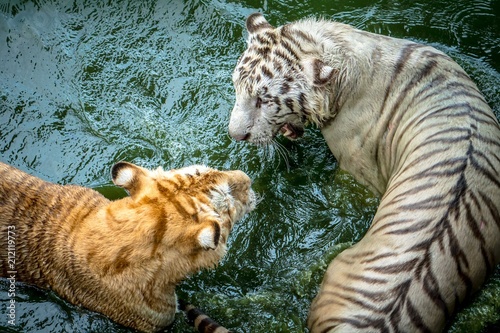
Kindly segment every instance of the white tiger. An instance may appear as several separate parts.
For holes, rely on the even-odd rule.
[[[279,132],[292,139],[300,137],[307,122],[318,126],[340,166],[382,198],[369,230],[361,241],[335,258],[329,266],[318,294],[311,305],[307,326],[313,332],[439,332],[460,304],[483,284],[486,276],[500,262],[500,126],[484,98],[464,70],[448,56],[432,47],[362,31],[347,25],[326,20],[306,19],[275,28],[258,12],[247,18],[248,47],[239,60],[233,74],[236,102],[230,118],[229,133],[235,140],[244,140],[260,145],[270,144]]]

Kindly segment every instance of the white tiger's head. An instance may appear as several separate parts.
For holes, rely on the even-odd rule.
[[[303,135],[305,124],[309,121],[319,126],[328,116],[329,102],[326,91],[331,85],[331,79],[335,71],[332,67],[326,65],[320,58],[322,47],[315,37],[291,25],[286,25],[276,28],[270,25],[260,13],[254,13],[247,18],[246,27],[248,31],[247,48],[240,58],[233,73],[233,79],[236,95],[236,101],[230,117],[229,133],[235,140],[246,140],[255,144],[264,145],[271,143],[274,137],[280,132],[286,137],[295,139]]]

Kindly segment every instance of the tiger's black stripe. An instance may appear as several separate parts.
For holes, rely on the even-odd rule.
[[[230,333],[230,331],[220,325],[204,313],[199,309],[190,304],[184,300],[178,298],[178,303],[179,309],[185,313],[189,324],[195,328],[198,332],[203,333]]]

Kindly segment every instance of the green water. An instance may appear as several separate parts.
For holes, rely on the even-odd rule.
[[[124,192],[111,186],[109,171],[115,161],[126,160],[148,167],[177,168],[197,162],[223,169],[242,169],[254,179],[254,189],[264,198],[257,210],[237,225],[231,236],[229,253],[217,269],[197,274],[178,287],[178,294],[201,307],[214,318],[235,332],[306,332],[305,321],[309,305],[316,292],[327,264],[339,251],[362,237],[376,211],[377,199],[339,168],[319,133],[314,127],[307,131],[304,139],[296,142],[280,141],[287,150],[286,157],[247,144],[232,142],[227,133],[227,126],[234,99],[231,77],[232,70],[245,45],[244,19],[257,10],[263,11],[270,22],[276,25],[311,15],[335,19],[366,30],[431,44],[449,54],[467,70],[484,93],[496,115],[500,118],[500,1],[367,0],[263,1],[90,1],[0,1],[0,160],[50,181],[61,183],[75,183],[95,188],[111,198],[122,197]],[[67,303],[54,294],[24,285],[17,285],[16,327],[7,324],[7,282],[4,278],[0,282],[0,331],[23,332],[131,332],[100,315]],[[451,322],[448,332],[481,332],[487,323],[500,320],[500,272],[498,268],[481,294]],[[179,314],[171,332],[191,332]]]

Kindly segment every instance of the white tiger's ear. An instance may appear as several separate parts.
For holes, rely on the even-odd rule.
[[[318,59],[306,59],[302,61],[302,65],[304,69],[304,73],[308,80],[314,85],[319,87],[325,85],[331,81],[336,71],[333,67],[327,65],[322,61]]]
[[[114,184],[123,188],[128,191],[132,197],[140,188],[142,182],[141,180],[146,174],[144,169],[131,163],[122,161],[117,163],[113,166],[111,171],[112,179]]]
[[[246,21],[246,27],[248,31],[250,34],[257,33],[257,32],[269,29],[274,29],[274,27],[270,24],[267,21],[261,13],[254,13],[249,16],[248,17]]]
[[[210,249],[214,250],[218,246],[220,238],[220,227],[218,223],[214,222],[212,224],[201,229],[201,230],[198,234],[197,238],[199,243],[202,248],[206,250]]]

